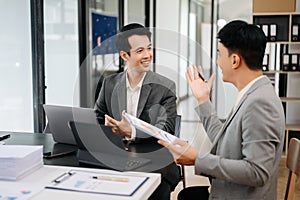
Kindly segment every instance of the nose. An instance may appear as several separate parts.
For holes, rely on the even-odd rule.
[[[146,57],[150,57],[152,54],[152,49],[146,49],[144,52],[143,56]]]

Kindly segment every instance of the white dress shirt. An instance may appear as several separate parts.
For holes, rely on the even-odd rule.
[[[232,111],[235,111],[240,101],[244,95],[250,88],[255,82],[264,77],[264,75],[262,75],[258,77],[253,80],[246,85],[238,94],[235,104],[233,108],[234,110]]]
[[[126,72],[126,80],[127,98],[127,113],[128,113],[136,117],[137,117],[137,111],[140,94],[143,82],[146,75],[146,72],[140,81],[135,88],[131,88],[128,78],[128,72]],[[135,127],[131,126],[132,130],[131,138],[127,138],[125,139],[134,140],[136,136],[136,131]]]

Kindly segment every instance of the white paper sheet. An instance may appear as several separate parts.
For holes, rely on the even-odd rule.
[[[169,133],[154,126],[133,116],[127,113],[124,113],[124,116],[131,125],[140,130],[158,139],[162,140],[166,142],[172,143],[173,141],[177,139],[177,137]]]

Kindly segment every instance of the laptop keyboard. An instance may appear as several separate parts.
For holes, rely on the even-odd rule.
[[[117,170],[122,171],[129,171],[134,170],[151,162],[151,160],[149,159],[138,157],[132,157],[116,155],[112,154],[102,153],[96,153],[90,154],[88,151],[80,150],[77,153],[77,157],[79,161],[79,162],[93,165],[106,167]],[[98,154],[98,159],[95,159],[94,155]]]
[[[122,157],[116,156],[114,155],[110,162],[106,162],[107,165],[116,169],[119,169],[123,171],[128,171],[133,170],[142,166],[150,162],[150,160],[148,159],[133,157]]]
[[[127,161],[124,168],[125,171],[129,171],[135,169],[144,165],[150,162],[151,161],[147,159],[143,159],[139,158],[138,159],[132,160],[127,160]]]

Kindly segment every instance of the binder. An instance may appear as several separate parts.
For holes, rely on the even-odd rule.
[[[291,65],[290,70],[292,71],[296,71],[297,70],[299,65],[298,60],[298,54],[291,54]]]
[[[292,39],[291,37],[292,41],[299,41],[299,25],[297,24],[293,24],[292,27]]]
[[[262,69],[264,71],[269,71],[269,55],[267,54],[265,54],[263,58]]]
[[[277,25],[275,24],[270,24],[270,29],[269,27],[270,32],[269,37],[270,35],[270,41],[274,42],[275,41],[277,40]]]
[[[288,54],[283,54],[282,66],[282,70],[285,71],[289,71],[290,69],[290,55]]]
[[[269,26],[266,24],[262,24],[261,26],[264,33],[267,39],[268,41],[269,39]]]

